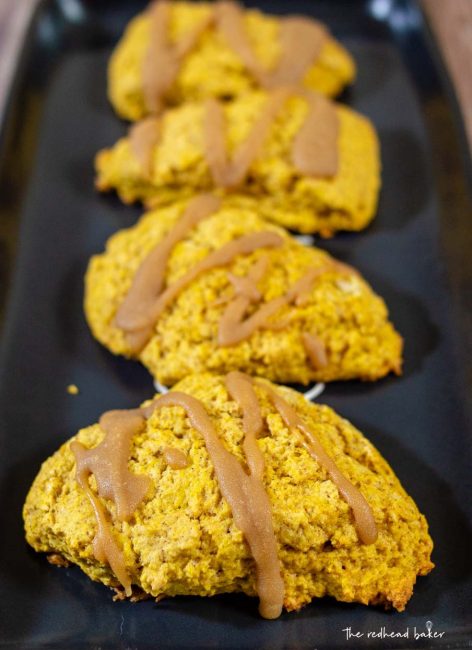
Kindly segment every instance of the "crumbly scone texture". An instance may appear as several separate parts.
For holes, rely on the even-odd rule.
[[[213,27],[209,27],[201,36],[196,46],[184,59],[176,79],[166,98],[170,105],[212,97],[231,98],[258,88],[257,84],[237,54],[229,46],[222,35]],[[134,121],[144,118],[148,113],[143,92],[143,63],[149,48],[151,27],[149,15],[145,11],[131,21],[111,57],[108,73],[108,96],[115,110],[122,118]],[[354,80],[356,70],[352,57],[342,45],[330,36],[322,48],[318,59],[307,71],[302,84],[307,88],[316,90],[328,96],[335,96],[348,84]],[[254,53],[262,65],[270,69],[276,65],[280,55],[279,33],[280,23],[276,17],[264,14],[257,10],[249,10],[244,12],[244,25]],[[212,10],[211,3],[173,2],[170,19],[169,38],[171,43],[182,39],[201,21],[206,19]]]
[[[403,610],[413,591],[417,576],[430,573],[432,544],[425,519],[382,456],[360,432],[326,406],[308,403],[299,393],[283,387],[274,387],[297,411],[349,480],[360,489],[372,509],[378,530],[378,540],[369,546],[359,542],[350,509],[325,471],[301,445],[298,432],[288,430],[262,390],[256,387],[266,428],[258,443],[265,460],[264,484],[271,501],[273,521],[285,590],[284,607],[295,611],[315,598],[329,595],[341,601],[385,606]],[[133,438],[129,467],[132,472],[149,476],[153,486],[128,523],[116,520],[114,504],[105,500],[112,522],[114,536],[123,550],[126,566],[137,594],[142,591],[155,597],[191,594],[205,596],[226,592],[242,592],[255,596],[254,564],[244,537],[233,521],[230,508],[222,496],[202,436],[192,428],[182,407],[165,407],[154,412],[143,431]],[[92,507],[75,479],[76,466],[69,441],[44,463],[27,497],[23,512],[28,542],[35,550],[58,555],[78,565],[92,579],[116,588],[120,586],[108,566],[95,560],[91,544],[96,528]],[[176,388],[202,401],[225,447],[244,463],[242,419],[238,405],[228,397],[222,377],[200,375],[186,378]],[[190,464],[183,470],[175,470],[166,465],[162,453],[166,445],[183,450]],[[74,438],[89,448],[98,445],[104,435],[98,424],[82,429]],[[89,483],[94,491],[96,485],[92,476]]]
[[[248,339],[232,346],[224,347],[217,344],[218,326],[226,306],[223,299],[230,299],[235,294],[227,272],[243,276],[260,257],[267,257],[270,266],[257,286],[265,302],[282,295],[311,268],[324,267],[332,258],[320,249],[303,246],[281,229],[264,221],[251,210],[225,200],[218,211],[201,221],[173,250],[168,261],[165,282],[170,285],[211,252],[240,236],[262,231],[275,231],[285,239],[280,248],[258,250],[251,254],[237,257],[230,265],[205,272],[183,290],[161,315],[155,326],[152,337],[137,357],[161,383],[169,386],[192,373],[210,371],[217,374],[236,369],[282,383],[303,383],[351,379],[376,380],[390,372],[401,373],[402,339],[389,321],[386,305],[358,275],[334,269],[324,273],[314,282],[308,301],[302,306],[291,305],[281,308],[271,321],[285,326],[272,329],[259,329]],[[147,255],[163,238],[184,212],[185,203],[148,212],[136,225],[113,235],[107,243],[105,252],[91,258],[85,280],[85,314],[93,335],[113,353],[133,357],[124,333],[115,324],[115,316],[129,289],[139,266]],[[315,334],[324,344],[328,359],[327,367],[315,369],[308,361],[301,338],[303,332]]]
[[[339,230],[359,231],[366,227],[375,215],[380,184],[380,161],[378,140],[375,130],[368,119],[344,106],[335,105],[339,121],[338,152],[338,171],[334,177],[312,177],[300,174],[292,163],[291,154],[294,139],[305,119],[308,109],[307,99],[295,96],[288,99],[272,124],[260,154],[251,165],[246,179],[233,193],[240,202],[257,209],[265,218],[288,228],[306,233],[317,232],[327,237]],[[193,103],[167,111],[162,119],[161,136],[152,151],[151,171],[145,171],[134,155],[128,137],[121,138],[112,148],[101,150],[96,157],[96,186],[101,191],[115,190],[125,203],[141,201],[151,206],[164,205],[189,196],[196,192],[216,190],[205,157],[204,129],[205,103]],[[226,124],[227,150],[231,153],[245,140],[268,99],[267,93],[258,91],[227,103],[224,108]]]

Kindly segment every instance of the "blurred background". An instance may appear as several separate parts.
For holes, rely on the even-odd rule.
[[[468,139],[469,148],[472,152],[472,0],[416,0],[425,15],[431,32],[438,44],[440,52],[454,86],[461,110]],[[3,111],[6,95],[14,73],[15,61],[22,44],[31,13],[41,0],[0,0],[0,120]],[[394,0],[370,0],[371,10],[380,19],[389,15]],[[60,4],[74,4],[75,0],[52,0]],[[287,0],[287,7],[291,3]]]

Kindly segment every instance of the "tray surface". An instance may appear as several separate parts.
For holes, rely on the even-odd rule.
[[[9,116],[3,127],[3,146],[0,161],[0,209],[3,258],[0,282],[10,279],[0,371],[0,646],[23,648],[297,648],[380,648],[467,647],[472,643],[470,553],[470,370],[464,324],[464,291],[470,290],[471,264],[459,240],[442,234],[448,230],[437,189],[449,179],[433,177],[432,152],[438,145],[425,126],[425,97],[444,99],[423,41],[421,17],[410,3],[291,1],[290,10],[321,16],[348,47],[358,63],[358,80],[342,99],[372,119],[380,134],[384,173],[378,217],[364,234],[342,234],[320,245],[358,268],[387,301],[393,321],[406,340],[404,375],[370,385],[353,382],[328,386],[321,399],[357,425],[382,452],[429,521],[437,567],[427,578],[420,578],[406,612],[399,614],[324,599],[272,622],[258,618],[256,600],[235,594],[210,599],[182,598],[137,603],[112,602],[110,590],[91,582],[77,568],[56,569],[27,547],[22,535],[21,506],[41,462],[80,428],[93,422],[107,409],[132,407],[153,394],[152,379],[140,365],[114,357],[91,339],[82,311],[83,275],[88,260],[113,232],[134,222],[142,210],[121,205],[116,198],[98,196],[93,189],[93,156],[99,148],[113,143],[127,128],[113,114],[105,95],[107,58],[127,19],[137,12],[142,2],[48,1],[40,3],[31,27],[11,97]],[[270,1],[257,3],[262,9],[280,13],[288,4]],[[460,206],[469,206],[459,168]],[[78,396],[67,395],[66,386],[73,382],[81,388]],[[471,213],[463,212],[454,224],[459,229]],[[363,636],[346,639],[346,627]],[[448,144],[450,157],[458,147],[453,138]],[[432,638],[415,638],[415,632],[426,634],[429,627]],[[384,629],[389,637],[373,637]]]

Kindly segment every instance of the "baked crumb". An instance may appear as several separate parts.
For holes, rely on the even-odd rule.
[[[264,482],[271,503],[274,528],[285,587],[284,607],[295,611],[312,600],[327,595],[343,601],[392,607],[402,612],[411,596],[417,577],[429,573],[434,566],[430,559],[432,544],[426,520],[382,456],[357,429],[327,406],[308,403],[302,395],[284,387],[272,386],[298,413],[349,480],[361,490],[373,513],[379,536],[374,544],[360,544],[351,510],[332,481],[286,425],[262,389],[256,386],[266,435],[257,440],[265,462]],[[181,408],[172,406],[156,410],[133,440],[129,470],[150,477],[155,487],[135,512],[131,521],[119,521],[110,510],[114,536],[120,546],[133,583],[133,597],[144,592],[155,598],[179,595],[209,595],[241,591],[253,597],[256,593],[254,563],[242,532],[236,525],[227,502],[222,497],[212,463],[203,440]],[[26,500],[24,515],[27,540],[36,550],[68,557],[92,579],[116,588],[118,580],[108,565],[94,558],[93,543],[96,527],[94,512],[85,493],[77,483],[74,457],[68,441],[43,464]],[[187,377],[174,388],[201,401],[226,448],[244,463],[242,415],[238,406],[229,396],[222,377],[204,374]],[[160,452],[164,445],[178,446],[192,462],[180,473],[169,469]],[[82,429],[75,438],[89,449],[97,446],[105,435],[98,424]],[[123,589],[117,587],[118,597],[123,598]]]
[[[210,26],[199,39],[197,45],[186,55],[170,91],[166,96],[167,104],[172,105],[213,97],[229,98],[242,95],[258,87],[253,76],[235,51],[228,46],[214,27]],[[116,112],[124,119],[134,121],[145,118],[148,113],[145,99],[143,77],[143,64],[150,46],[151,26],[148,10],[139,14],[130,21],[110,60],[108,71],[108,96]],[[324,44],[318,57],[306,71],[302,86],[329,96],[336,96],[348,84],[354,80],[356,73],[355,63],[349,52],[330,34]],[[254,49],[254,54],[265,68],[273,68],[280,56],[279,32],[280,20],[275,16],[256,10],[245,10],[244,15],[244,27]],[[184,38],[194,26],[207,17],[213,5],[207,2],[172,2],[170,26],[170,39],[174,41]]]
[[[70,562],[60,554],[56,553],[52,553],[48,555],[47,554],[47,559],[50,564],[61,567],[66,567],[70,566]]]
[[[228,276],[244,276],[260,257],[268,259],[269,269],[257,285],[264,303],[283,294],[312,267],[323,267],[333,259],[320,248],[303,246],[283,231],[259,217],[256,210],[234,204],[230,199],[223,201],[220,208],[197,224],[173,249],[168,260],[165,280],[166,286],[188,271],[209,252],[243,235],[272,230],[283,237],[284,245],[271,249],[260,249],[248,255],[241,255],[225,268],[213,268],[203,273],[178,295],[157,321],[147,344],[140,353],[133,352],[122,330],[115,325],[115,316],[143,260],[181,218],[187,203],[182,202],[147,213],[132,228],[115,233],[107,243],[105,252],[92,258],[86,274],[85,313],[94,336],[113,353],[139,359],[162,385],[171,386],[189,374],[211,369],[213,373],[224,373],[234,369],[282,383],[308,383],[351,379],[376,380],[391,372],[401,374],[402,340],[389,320],[385,303],[355,271],[337,270],[322,274],[314,284],[307,301],[302,305],[284,306],[272,321],[287,323],[282,329],[260,329],[238,344],[224,347],[217,344],[219,324],[226,307],[221,297],[233,297],[234,289]],[[314,332],[325,346],[329,365],[316,369],[309,361],[300,336],[304,332]]]
[[[380,185],[380,162],[379,143],[375,129],[368,119],[345,105],[335,104],[339,125],[337,174],[329,177],[314,177],[300,173],[294,165],[291,154],[294,139],[302,125],[308,109],[307,100],[295,94],[287,100],[272,124],[257,159],[252,162],[246,177],[232,192],[233,199],[244,206],[249,206],[267,220],[301,233],[318,233],[323,237],[329,237],[341,230],[359,231],[367,227],[375,216]],[[204,131],[205,102],[193,102],[166,111],[159,140],[151,148],[151,168],[145,172],[135,155],[129,136],[119,139],[112,147],[99,151],[95,160],[97,190],[116,191],[124,203],[140,201],[150,207],[169,205],[199,192],[222,191],[215,186],[206,158]],[[251,92],[224,105],[228,151],[232,152],[245,141],[268,99],[266,91]]]

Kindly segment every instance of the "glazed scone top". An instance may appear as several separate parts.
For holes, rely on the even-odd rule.
[[[334,153],[334,166],[309,173],[299,170],[295,156],[297,141],[301,141],[311,112],[309,94],[290,91],[274,115],[242,181],[232,191],[253,202],[266,218],[287,227],[304,232],[319,232],[330,236],[338,229],[359,230],[365,227],[375,214],[380,178],[379,148],[375,130],[365,117],[340,104],[333,105],[321,97],[321,106],[328,106],[329,121],[325,124],[326,110],[323,118],[318,140],[310,141],[309,155],[317,160]],[[201,191],[219,190],[218,178],[214,178],[208,159],[208,127],[209,102],[198,102],[169,110],[160,118],[145,123],[141,147],[132,146],[144,125],[134,125],[128,137],[122,138],[111,148],[100,151],[96,158],[96,187],[103,192],[114,188],[124,202],[142,201],[149,205],[164,205]],[[243,148],[272,100],[272,95],[259,90],[221,105],[223,150],[226,156],[231,159]]]
[[[243,398],[237,395],[227,378],[204,375],[188,377],[166,396],[143,406],[147,417],[126,447],[127,472],[149,480],[148,490],[130,517],[120,517],[113,498],[96,496],[97,484],[95,476],[86,476],[88,489],[107,511],[112,523],[109,530],[118,546],[131,584],[153,596],[185,594],[207,595],[238,590],[253,595],[259,591],[257,560],[226,488],[194,416],[182,407],[181,393],[199,401],[221,445],[248,478],[255,477],[269,498],[276,556],[283,583],[283,606],[296,610],[313,598],[328,594],[345,601],[382,604],[402,610],[411,595],[416,576],[428,573],[433,566],[429,558],[432,546],[425,521],[383,458],[357,430],[327,407],[310,404],[293,391],[258,380],[253,385],[262,420],[248,423]],[[118,588],[119,582],[107,563],[96,558],[92,540],[97,533],[94,512],[76,478],[77,467],[71,447],[92,455],[105,442],[105,432],[99,424],[80,431],[71,446],[68,442],[44,464],[28,496],[24,510],[28,541],[38,550],[57,553],[78,564],[92,578]],[[311,442],[300,429],[300,423],[308,429],[363,499],[375,523],[375,533],[361,544],[352,511],[322,459],[310,451]],[[186,457],[185,468],[178,470],[168,465],[165,450],[171,447]],[[252,439],[259,451],[259,459],[248,451],[248,430],[260,436]],[[270,395],[278,397],[293,414],[287,417]],[[242,501],[249,499],[252,487],[249,483]]]
[[[242,414],[244,439],[242,444],[247,470],[223,444],[202,402],[191,395],[178,391],[171,391],[143,407],[126,411],[110,411],[101,416],[99,424],[106,436],[96,448],[88,450],[76,440],[70,445],[76,459],[78,483],[87,494],[95,512],[97,530],[93,544],[94,554],[97,560],[108,563],[123,587],[127,596],[132,596],[131,580],[127,572],[123,555],[112,534],[103,506],[88,484],[89,475],[94,476],[99,496],[108,498],[116,505],[116,517],[122,521],[128,521],[151,488],[149,477],[132,474],[127,467],[132,438],[146,428],[146,420],[152,417],[155,411],[168,407],[183,408],[192,426],[202,437],[215,471],[220,491],[230,506],[236,525],[243,533],[256,565],[256,589],[260,599],[260,612],[266,618],[276,618],[281,614],[284,598],[284,585],[280,573],[276,540],[273,528],[270,503],[262,481],[264,473],[264,459],[256,440],[263,432],[264,424],[254,380],[242,373],[232,372],[225,377],[225,386],[232,400],[236,402]],[[259,382],[258,386],[266,395],[288,428],[301,437],[302,443],[316,462],[321,465],[351,508],[358,536],[362,543],[373,544],[377,540],[378,532],[371,508],[361,493],[339,469],[332,457],[326,452],[313,431],[282,396],[265,382]]]
[[[174,244],[166,257],[164,282],[150,302],[154,303],[200,267],[238,241],[256,241],[256,247],[219,265],[213,264],[185,282],[149,323],[151,330],[139,351],[129,342],[123,324],[117,316],[145,264],[180,224],[191,202],[172,206],[149,213],[134,227],[116,234],[109,240],[105,253],[92,258],[86,277],[85,309],[87,318],[95,336],[113,352],[139,358],[162,383],[170,385],[190,372],[209,370],[223,372],[233,368],[279,381],[304,383],[356,377],[374,379],[401,368],[401,339],[388,321],[385,305],[352,268],[340,265],[327,254],[317,249],[304,247],[282,230],[261,220],[254,212],[224,200],[217,210],[206,215]],[[257,270],[261,275],[254,281],[259,295],[241,305],[240,321],[252,320],[258,311],[276,306],[267,320],[247,337],[225,343],[221,338],[221,328],[228,308],[240,292],[238,284]],[[326,357],[323,363],[313,363],[304,333],[319,340]],[[305,298],[299,301],[293,292],[300,280],[310,273],[314,275],[307,285]],[[259,238],[270,232],[271,245],[261,246]],[[139,312],[139,300],[132,310]]]
[[[160,2],[151,4],[147,11],[132,20],[111,59],[109,70],[109,92],[112,103],[121,116],[136,121],[151,113],[157,107],[146,98],[146,78],[153,69],[153,58],[164,61],[162,83],[169,86],[164,94],[166,104],[174,104],[207,97],[233,97],[258,87],[282,65],[290,74],[281,75],[267,85],[294,83],[293,70],[300,68],[297,78],[305,87],[333,96],[354,79],[355,69],[352,59],[345,49],[330,36],[324,26],[306,17],[290,16],[279,18],[253,10],[242,11],[236,3],[223,2],[217,3]],[[295,54],[298,47],[297,61],[284,66],[284,52]],[[304,42],[308,44],[308,49],[299,47]]]

